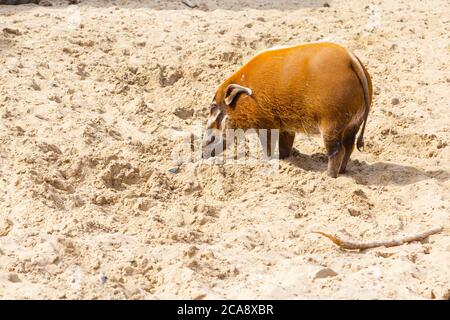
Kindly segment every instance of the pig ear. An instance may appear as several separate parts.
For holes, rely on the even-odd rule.
[[[230,84],[227,88],[224,100],[225,104],[229,106],[240,93],[245,93],[250,96],[251,94],[252,96],[252,90],[246,87],[241,86],[236,84]]]

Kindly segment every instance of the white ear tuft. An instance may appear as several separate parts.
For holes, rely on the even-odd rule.
[[[227,88],[225,98],[224,100],[226,105],[230,105],[234,100],[240,93],[245,93],[250,96],[252,95],[252,90],[249,88],[245,87],[235,84],[230,84]]]

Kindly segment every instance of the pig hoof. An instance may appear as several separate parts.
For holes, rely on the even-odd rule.
[[[327,171],[329,177],[333,178],[337,178],[338,176],[338,172],[335,172]]]

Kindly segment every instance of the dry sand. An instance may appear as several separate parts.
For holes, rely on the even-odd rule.
[[[83,1],[76,7],[69,7],[65,1],[50,1],[54,6],[0,6],[0,298],[29,298],[76,299],[253,298],[448,299],[450,295],[450,118],[449,105],[450,5],[448,1],[331,1],[331,7],[303,8],[300,1],[233,1],[191,0],[200,5],[192,10],[178,1]],[[173,132],[205,120],[216,86],[256,52],[272,46],[293,44],[323,39],[333,40],[353,50],[367,66],[374,79],[375,97],[366,132],[366,152],[354,152],[348,173],[333,180],[326,175],[326,159],[320,137],[297,136],[294,155],[280,164],[280,169],[271,175],[263,174],[262,165],[215,166],[198,163],[185,163],[174,174],[171,153],[178,142],[171,139]],[[391,248],[378,248],[360,252],[344,251],[311,231],[317,229],[360,240],[382,239],[418,232],[441,224],[446,230],[425,240]]]

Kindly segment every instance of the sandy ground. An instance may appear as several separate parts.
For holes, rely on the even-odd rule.
[[[331,1],[330,7],[298,5],[303,1],[233,1],[191,0],[200,5],[192,10],[179,1],[82,1],[76,7],[52,0],[53,7],[32,5],[0,6],[0,298],[105,299],[225,298],[364,299],[448,299],[450,295],[450,120],[449,105],[450,5],[448,1]],[[263,164],[211,165],[199,162],[182,164],[174,174],[171,152],[179,143],[172,134],[207,119],[208,107],[217,85],[256,52],[269,47],[323,39],[333,40],[353,50],[367,66],[374,80],[375,97],[367,128],[365,153],[354,152],[348,173],[333,180],[326,175],[326,159],[320,137],[296,136],[295,153],[271,175],[264,174]],[[360,252],[344,251],[311,231],[318,229],[358,240],[384,239],[419,232],[441,224],[446,230],[425,240],[391,248],[378,248]]]

